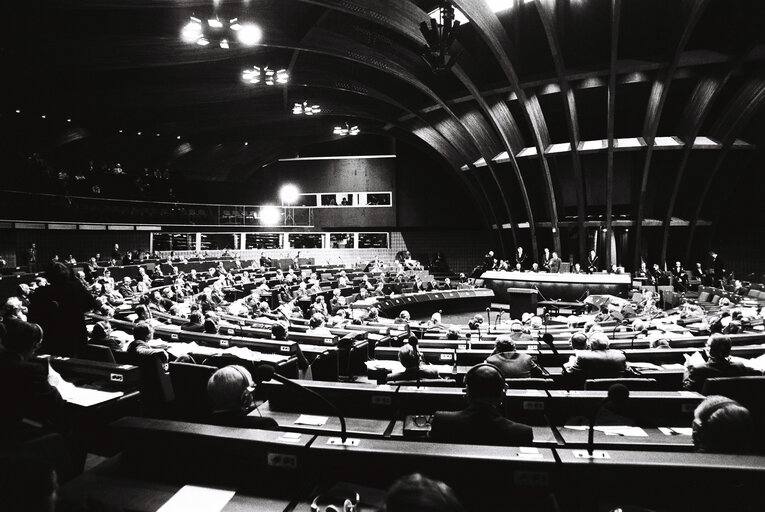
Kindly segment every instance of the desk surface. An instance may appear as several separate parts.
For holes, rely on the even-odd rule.
[[[248,415],[269,417],[277,421],[280,430],[285,431],[321,435],[335,435],[341,432],[339,419],[331,414],[319,415],[315,414],[309,415],[303,415],[297,412],[290,412],[272,411],[266,401]],[[346,417],[347,433],[351,435],[368,437],[372,436],[383,437],[388,429],[392,420]],[[322,425],[311,425],[295,423],[299,416],[326,417],[326,422]]]
[[[597,448],[631,450],[646,450],[657,449],[667,451],[693,451],[693,442],[690,435],[669,432],[667,435],[657,428],[637,428],[648,435],[644,436],[631,435],[629,430],[619,427],[601,427],[597,426],[594,435],[594,442]],[[567,448],[582,448],[587,446],[588,428],[562,426],[557,428]],[[601,429],[607,429],[607,433]]]
[[[543,282],[568,283],[580,283],[591,284],[595,283],[616,284],[631,284],[631,279],[629,274],[611,274],[603,273],[585,274],[563,273],[527,272],[505,271],[486,271],[481,276],[482,279],[488,279],[512,281]]]
[[[184,486],[180,484],[161,483],[124,476],[119,473],[120,456],[104,461],[98,466],[60,487],[58,494],[62,501],[81,502],[89,498],[118,510],[129,510],[133,512],[155,512],[179,491]],[[224,507],[221,512],[241,512],[259,510],[277,511],[290,509],[293,499],[284,499],[244,495],[237,493]]]

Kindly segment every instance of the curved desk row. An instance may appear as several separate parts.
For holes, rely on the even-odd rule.
[[[376,305],[380,313],[389,317],[397,315],[404,309],[414,314],[431,313],[441,310],[445,312],[480,311],[489,306],[495,297],[495,293],[491,290],[483,288],[475,289],[447,290],[402,294],[389,297],[377,298]],[[351,307],[362,308],[367,308],[374,303],[355,303]]]

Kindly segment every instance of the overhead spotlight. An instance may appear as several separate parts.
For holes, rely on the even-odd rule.
[[[223,28],[223,24],[222,23],[219,19],[215,18],[216,19],[208,19],[208,26],[212,28],[219,29]]]
[[[267,66],[262,68],[254,65],[252,69],[246,69],[242,71],[242,80],[247,83],[252,84],[258,84],[262,83],[268,86],[272,86],[276,84],[285,84],[288,82],[289,76],[285,69],[275,70],[271,69]]]
[[[299,200],[300,192],[297,186],[293,184],[286,184],[281,187],[279,194],[282,204],[289,205],[296,203]]]
[[[246,46],[253,46],[260,42],[262,35],[261,29],[256,25],[252,23],[246,23],[241,25],[239,29],[236,31],[239,42]]]
[[[21,110],[17,109],[15,112],[18,114],[22,113],[21,112]]]
[[[190,22],[184,26],[181,32],[181,37],[184,42],[189,43],[195,43],[202,36],[203,32],[201,21],[196,18],[192,17]]]
[[[203,37],[200,37],[195,43],[201,46],[205,46],[209,45],[209,40]]]
[[[249,143],[246,141],[244,143],[245,146],[248,146]]]
[[[422,46],[421,56],[430,67],[434,73],[444,73],[449,71],[461,54],[461,51],[453,52],[451,48],[459,32],[460,21],[456,20],[454,8],[449,0],[439,0],[439,20],[431,18],[429,27],[427,22],[420,23],[420,30],[425,39],[427,44]]]
[[[234,18],[229,21],[229,28],[234,31],[239,31],[242,27],[242,25],[238,23],[238,18]]]
[[[222,39],[219,44],[220,48],[225,49],[229,49],[229,44],[227,40],[226,39]]]
[[[67,121],[69,123],[73,122],[72,121],[71,118],[67,118],[66,122]]]
[[[42,115],[41,116],[42,119],[46,119],[47,116],[44,114]]]
[[[179,134],[176,138],[178,139],[176,140],[180,140],[181,138],[181,137]]]
[[[279,224],[281,220],[281,212],[279,208],[275,206],[268,205],[260,208],[259,215],[262,225],[269,226],[274,226]]]
[[[138,137],[139,136],[142,135],[142,132],[138,131],[140,132],[137,132]]]

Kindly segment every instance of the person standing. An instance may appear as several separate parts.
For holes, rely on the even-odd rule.
[[[36,243],[32,243],[30,247],[27,251],[27,263],[30,273],[36,272],[37,266],[37,254]]]
[[[37,323],[41,326],[46,334],[43,344],[42,352],[54,355],[74,357],[77,353],[87,342],[87,331],[85,325],[84,313],[97,307],[98,303],[91,293],[77,280],[72,277],[71,270],[65,265],[61,263],[54,263],[47,272],[49,285],[38,289],[31,297],[29,312],[30,321]]]

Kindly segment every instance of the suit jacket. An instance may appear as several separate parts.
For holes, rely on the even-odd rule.
[[[25,361],[18,355],[0,348],[0,412],[0,431],[9,431],[18,425],[22,418],[29,418],[50,423],[57,431],[64,431],[68,422],[64,402],[57,389],[49,384],[47,378],[48,371],[43,364],[35,361]]]
[[[613,378],[625,376],[626,368],[626,356],[623,351],[612,349],[604,350],[590,350],[578,352],[572,364],[565,368],[569,374],[581,376],[583,379],[606,378]]]
[[[495,354],[486,359],[486,362],[497,366],[501,371],[505,378],[518,378],[541,377],[543,373],[542,369],[537,365],[533,357],[527,354],[514,351]]]
[[[732,361],[728,358],[711,358],[705,363],[698,366],[690,366],[686,368],[683,384],[685,390],[701,392],[705,382],[708,378],[762,375],[762,372],[749,367],[738,361]]]
[[[560,271],[561,263],[561,259],[559,258],[551,258],[548,265],[549,267],[549,272],[554,273],[559,273]]]
[[[438,412],[434,415],[431,425],[430,437],[437,441],[454,443],[500,445],[508,446],[517,445],[530,445],[533,441],[533,429],[526,425],[514,422],[502,416],[496,408],[487,404],[475,403],[460,411],[452,412]]]

